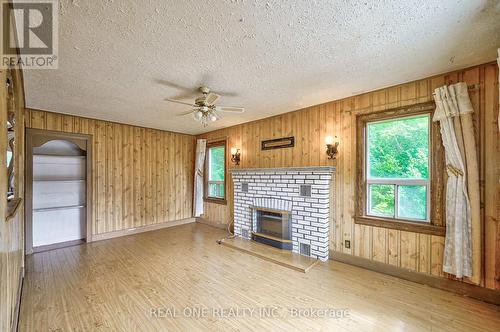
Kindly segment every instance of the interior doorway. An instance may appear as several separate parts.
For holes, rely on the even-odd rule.
[[[26,191],[25,195],[26,223],[26,241],[25,245],[27,254],[69,246],[91,241],[91,215],[92,143],[92,139],[90,135],[68,133],[34,129],[26,129]]]

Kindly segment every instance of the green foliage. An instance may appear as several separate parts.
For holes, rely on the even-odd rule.
[[[225,153],[225,149],[222,145],[217,147],[210,148],[210,168],[209,181],[224,181],[225,169],[224,159]]]
[[[420,117],[405,118],[368,124],[368,142],[369,178],[384,179],[429,179],[429,116],[418,116]],[[370,185],[370,195],[371,199],[370,214],[393,217],[395,213],[395,195],[398,194],[398,217],[426,220],[426,186],[399,186],[396,194],[395,185]]]
[[[372,123],[368,125],[368,139],[370,170],[370,178],[403,178],[424,179],[428,179],[428,160],[429,150],[428,146],[429,138],[428,134],[429,130],[429,125],[428,116],[422,116],[413,118],[399,119],[389,121]]]
[[[221,184],[217,183],[210,183],[209,185],[208,192],[209,190],[208,195],[210,197],[218,197],[223,198],[224,196],[224,185],[222,182]]]
[[[209,160],[210,164],[209,171],[209,181],[224,181],[225,173],[225,149],[222,145],[217,147],[213,147],[209,149]],[[209,183],[208,188],[208,195],[211,197],[224,197],[224,183]]]
[[[371,204],[370,214],[381,216],[394,217],[395,204],[394,197],[394,185],[379,185],[371,184],[369,190],[370,190]]]
[[[398,194],[399,194],[398,200],[399,208],[399,216],[405,218],[416,219],[420,219],[425,220],[427,212],[426,209],[426,186],[399,186]]]

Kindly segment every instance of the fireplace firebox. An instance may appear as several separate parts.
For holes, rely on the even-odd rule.
[[[276,247],[281,249],[292,250],[293,246],[291,236],[291,219],[290,213],[291,212],[258,207],[254,207],[254,215],[252,229],[252,239],[258,242]]]

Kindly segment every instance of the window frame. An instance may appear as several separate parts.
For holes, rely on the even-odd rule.
[[[432,124],[432,120],[430,112],[421,114],[405,115],[386,119],[366,121],[366,133],[364,138],[365,150],[364,168],[365,172],[365,181],[366,211],[366,215],[370,217],[381,217],[391,219],[430,224],[430,207],[431,203],[430,196],[432,172],[431,166],[432,164],[431,142]],[[369,137],[368,125],[372,124],[381,123],[394,120],[399,120],[416,118],[426,116],[428,123],[428,179],[413,179],[391,178],[369,178],[370,170],[370,162],[368,145]],[[425,186],[426,190],[426,219],[421,219],[402,217],[399,216],[399,186]],[[390,185],[394,187],[394,217],[378,216],[374,214],[370,214],[370,205],[371,201],[369,189],[370,185]]]
[[[356,161],[356,209],[354,221],[358,224],[443,236],[445,232],[444,221],[444,184],[445,176],[444,153],[438,124],[431,121],[435,107],[434,102],[369,113],[358,114],[356,121],[357,126]],[[429,176],[427,180],[419,179],[368,179],[368,135],[367,124],[397,119],[417,117],[422,115],[429,115]],[[397,187],[403,185],[425,185],[427,189],[427,198],[426,221],[418,219],[404,218],[398,217]],[[376,216],[368,213],[369,196],[369,184],[388,184],[394,186],[395,202],[394,217]]]
[[[227,186],[226,188],[227,180],[227,140],[216,140],[218,141],[208,142],[206,146],[206,153],[204,169],[205,169],[204,184],[204,201],[207,202],[226,205],[227,203]],[[224,179],[223,183],[224,189],[224,198],[214,197],[208,196],[209,174],[209,159],[210,149],[215,147],[219,147],[224,146]]]

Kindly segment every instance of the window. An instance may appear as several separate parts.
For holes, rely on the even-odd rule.
[[[205,200],[221,203],[225,203],[225,190],[226,156],[226,145],[225,141],[216,142],[207,144],[206,168],[205,187]]]
[[[358,116],[357,155],[358,164],[357,177],[357,200],[356,223],[440,235],[444,234],[442,210],[439,202],[443,200],[443,171],[438,169],[445,169],[441,147],[432,145],[433,136],[439,135],[439,128],[436,129],[432,122],[432,111],[434,105],[421,105],[411,108],[392,110]],[[436,205],[435,211],[431,209],[431,201]],[[430,159],[437,157],[436,162]],[[437,164],[441,167],[432,167]]]
[[[429,178],[429,142],[430,114],[371,122],[367,122],[365,143],[367,156],[366,157],[365,173],[367,192],[367,215],[398,219],[428,222],[429,216],[428,209],[429,205],[428,194],[430,185]]]

